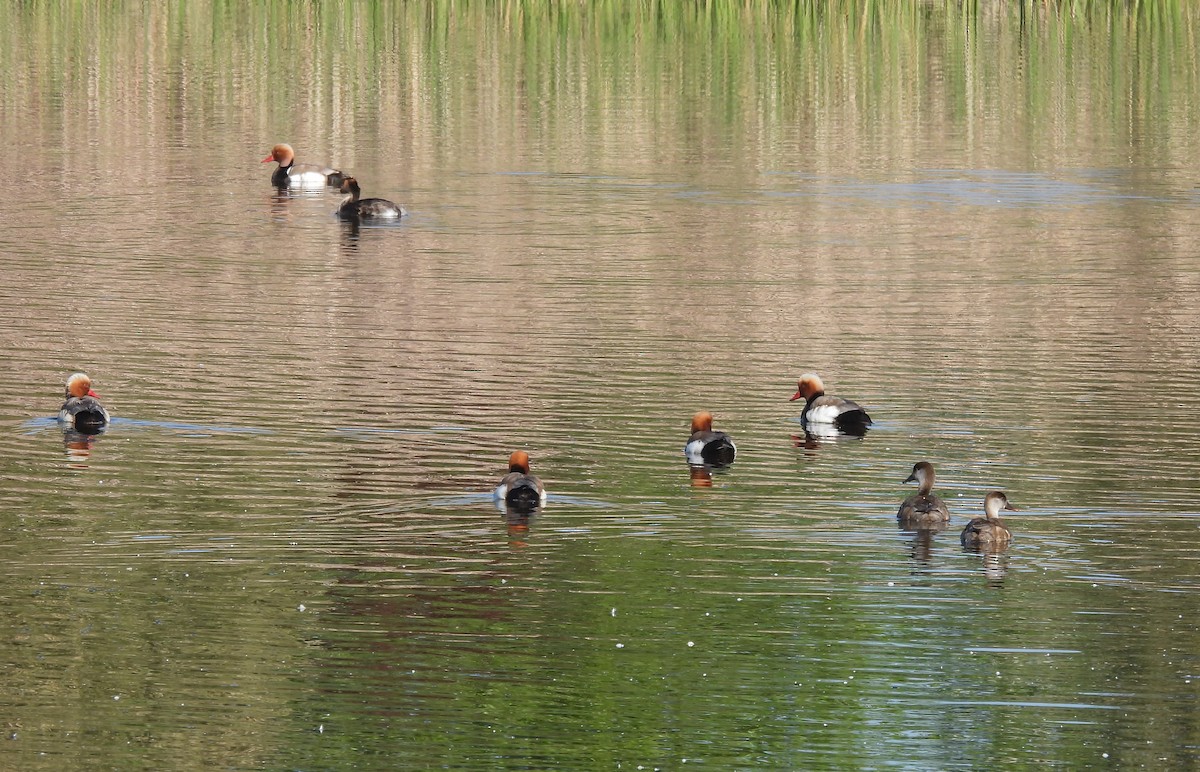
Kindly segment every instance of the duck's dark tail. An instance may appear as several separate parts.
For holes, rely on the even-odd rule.
[[[707,464],[718,467],[730,465],[735,460],[736,449],[733,443],[726,437],[721,437],[705,444],[701,451],[701,456]]]
[[[869,426],[873,423],[872,420],[865,410],[859,409],[845,412],[840,414],[835,418],[834,423],[835,427],[841,432],[847,434],[857,436],[864,436]]]
[[[512,486],[506,493],[505,502],[509,509],[519,512],[526,513],[531,512],[539,507],[541,503],[541,494],[534,485],[526,483]]]
[[[86,434],[94,434],[99,432],[104,429],[107,424],[107,416],[101,411],[88,409],[84,409],[74,414],[73,419],[73,426],[76,431]]]

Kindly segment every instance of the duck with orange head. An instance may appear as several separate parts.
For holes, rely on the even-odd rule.
[[[530,473],[530,459],[527,451],[517,450],[510,455],[508,473],[504,475],[494,491],[494,497],[497,503],[503,502],[509,509],[519,512],[530,512],[544,505],[546,498],[545,488],[539,478]]]
[[[339,187],[347,176],[339,170],[312,164],[296,164],[294,149],[288,144],[282,143],[274,146],[271,152],[266,158],[262,159],[262,163],[274,161],[279,163],[271,178],[272,184],[279,188],[296,187],[300,188]]]
[[[801,423],[807,429],[816,433],[822,429],[831,427],[841,433],[862,436],[873,422],[865,410],[858,404],[848,399],[826,394],[824,385],[820,377],[814,373],[806,373],[801,376],[797,383],[798,388],[790,401],[805,399],[805,404],[801,416]]]
[[[92,382],[88,375],[80,371],[71,375],[66,382],[65,399],[59,413],[59,422],[67,429],[86,434],[93,434],[101,431],[110,423],[110,416],[99,400],[99,396],[92,388]]]
[[[690,465],[707,465],[718,468],[728,466],[736,459],[736,447],[729,435],[724,432],[712,430],[713,416],[710,411],[699,411],[693,415],[691,426],[691,434],[683,450]]]

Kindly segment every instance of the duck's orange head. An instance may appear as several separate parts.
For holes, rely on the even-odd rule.
[[[340,187],[340,192],[345,194],[358,193],[360,189],[358,182],[354,177],[345,177]]]
[[[509,472],[518,472],[522,474],[529,474],[529,467],[530,461],[528,453],[522,450],[516,450],[510,455],[509,464]]]
[[[89,376],[81,372],[71,374],[66,383],[66,393],[68,397],[81,398],[88,396],[99,397],[91,388],[91,382]]]
[[[711,412],[707,411],[700,411],[695,413],[692,419],[691,430],[694,433],[700,431],[712,431],[713,416]]]
[[[282,166],[288,166],[294,159],[294,151],[292,147],[285,143],[275,145],[270,154],[260,162],[265,163],[273,161],[277,162]]]
[[[798,389],[794,395],[790,398],[790,402],[800,399],[808,399],[813,396],[818,395],[824,392],[823,382],[817,374],[813,373],[804,373],[797,382]]]

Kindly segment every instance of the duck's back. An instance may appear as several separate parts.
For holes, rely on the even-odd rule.
[[[977,517],[970,521],[964,528],[960,537],[962,546],[969,548],[998,549],[1005,547],[1011,540],[1011,533],[1005,524],[998,518],[993,520],[985,517]]]
[[[60,421],[79,431],[93,431],[104,427],[109,421],[109,416],[107,412],[98,400],[90,396],[68,398],[61,407],[59,417]]]
[[[700,430],[692,433],[685,447],[685,453],[692,464],[728,465],[734,461],[736,454],[736,448],[730,437],[726,433],[712,430]]]
[[[905,499],[898,509],[897,516],[902,525],[911,528],[919,528],[944,525],[950,517],[946,503],[939,497],[934,494],[927,494],[916,493]]]

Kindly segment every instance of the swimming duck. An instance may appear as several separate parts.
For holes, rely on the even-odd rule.
[[[509,508],[519,511],[531,511],[543,505],[546,499],[546,492],[540,480],[529,473],[529,456],[526,451],[516,450],[509,457],[509,471],[501,480],[494,492],[494,497],[498,502],[503,501]]]
[[[707,411],[699,411],[693,416],[690,437],[684,449],[689,464],[697,465],[704,464],[715,466],[726,466],[734,461],[736,453],[735,445],[726,433],[712,430],[713,415]]]
[[[341,192],[347,194],[337,212],[339,217],[349,220],[376,219],[396,219],[402,217],[403,211],[399,206],[389,200],[378,198],[360,199],[360,189],[356,179],[347,176],[340,187]]]
[[[66,382],[65,401],[60,409],[59,420],[65,427],[83,433],[98,433],[110,422],[110,416],[100,402],[98,394],[92,390],[90,377],[80,372],[71,375]]]
[[[290,145],[281,143],[274,146],[270,154],[261,163],[276,161],[279,165],[271,177],[272,184],[279,188],[294,187],[317,187],[326,186],[339,187],[347,176],[342,171],[311,164],[294,164],[295,153]]]
[[[994,491],[987,494],[984,501],[985,516],[972,519],[964,528],[961,534],[961,543],[964,548],[975,549],[987,552],[1001,551],[1007,547],[1013,535],[999,516],[1000,510],[1018,511],[1009,502],[1005,494],[999,491]]]
[[[813,373],[806,373],[801,376],[797,384],[799,388],[791,398],[791,402],[802,398],[806,400],[801,417],[802,425],[807,428],[814,424],[831,424],[840,432],[861,436],[872,423],[871,418],[862,407],[852,401],[825,394],[823,383],[819,376]]]
[[[943,500],[932,492],[935,477],[934,468],[929,462],[922,461],[915,464],[911,473],[903,482],[917,482],[919,486],[918,492],[906,498],[901,504],[897,513],[898,522],[905,530],[942,529],[950,518],[947,506]]]

